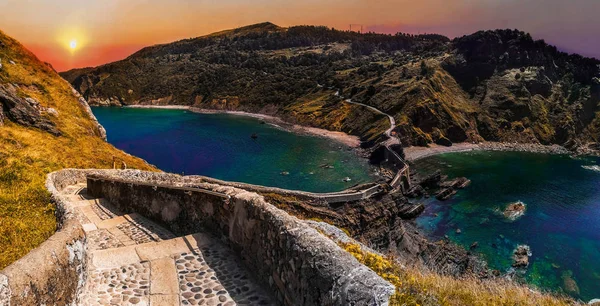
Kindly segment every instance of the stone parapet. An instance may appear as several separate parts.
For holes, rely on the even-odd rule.
[[[101,174],[97,173],[88,176],[88,193],[96,197],[105,198],[123,212],[135,212],[166,225],[177,234],[184,235],[207,229],[219,237],[233,248],[262,283],[272,289],[281,303],[287,305],[386,305],[395,288],[319,232],[305,223],[268,203],[258,194],[230,186],[208,183],[203,180],[169,174],[128,170],[130,171],[107,171]]]
[[[22,258],[0,271],[0,306],[17,305],[71,305],[76,303],[76,298],[84,284],[86,275],[85,266],[86,238],[82,226],[78,221],[66,198],[60,195],[60,191],[66,186],[85,182],[86,171],[70,169],[52,173],[47,176],[46,186],[52,196],[53,201],[56,205],[56,210],[59,230],[45,242]]]

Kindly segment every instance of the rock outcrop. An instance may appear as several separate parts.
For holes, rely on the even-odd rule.
[[[517,202],[513,203],[512,203],[507,206],[503,213],[503,214],[507,219],[511,220],[515,220],[520,217],[525,213],[526,207],[524,203],[520,201]]]
[[[520,245],[514,250],[513,255],[513,259],[514,261],[512,265],[513,267],[522,268],[526,268],[529,264],[529,257],[532,255],[529,246],[525,245]]]
[[[2,123],[4,115],[3,112],[5,112],[7,118],[16,123],[25,126],[38,128],[59,137],[62,133],[57,128],[55,123],[42,114],[42,112],[48,113],[47,109],[40,106],[40,103],[31,98],[23,98],[19,96],[16,87],[10,84],[0,84],[0,104],[2,107],[3,111],[0,111],[0,123]]]

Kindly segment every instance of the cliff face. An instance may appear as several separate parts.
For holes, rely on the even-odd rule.
[[[145,169],[153,169],[143,161],[116,149],[104,141],[105,134],[103,129],[93,117],[86,102],[48,65],[39,61],[36,57],[16,41],[0,32],[0,233],[0,270],[44,241],[55,232],[56,226],[54,206],[51,202],[50,196],[43,186],[48,172],[70,167],[85,168],[106,168],[112,166],[112,157],[116,156],[126,161],[129,166]]]
[[[578,55],[568,55],[557,51],[555,47],[547,45],[542,41],[535,41],[527,34],[516,31],[506,30],[482,32],[456,39],[454,43],[455,49],[452,55],[445,59],[442,66],[451,73],[473,102],[478,104],[485,112],[485,116],[480,115],[476,118],[480,133],[486,139],[503,141],[538,142],[545,144],[557,143],[572,148],[588,142],[595,142],[598,136],[593,127],[597,125],[596,114],[600,98],[599,61],[582,57]]]
[[[203,37],[146,48],[124,60],[94,68],[69,71],[61,74],[95,105],[166,104],[194,105],[199,107],[242,110],[275,114],[297,122],[355,134],[372,143],[387,127],[382,119],[361,107],[344,103],[345,99],[368,104],[394,116],[398,124],[397,132],[405,145],[425,145],[432,142],[449,145],[453,142],[488,140],[562,144],[573,149],[595,143],[600,131],[596,113],[600,96],[598,61],[560,52],[542,41],[535,41],[526,33],[510,30],[480,32],[453,40],[437,35],[402,35],[360,34],[308,26],[281,28],[268,23],[217,33]]]

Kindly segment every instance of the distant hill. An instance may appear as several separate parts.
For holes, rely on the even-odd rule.
[[[386,127],[385,119],[354,105],[342,102],[348,99],[370,105],[394,116],[398,124],[397,131],[405,146],[485,140],[496,141],[559,144],[574,150],[598,149],[597,140],[600,135],[600,122],[596,115],[600,93],[598,60],[563,53],[542,41],[536,41],[529,34],[515,30],[482,31],[452,40],[440,35],[425,35],[358,33],[313,26],[279,27],[270,23],[264,23],[190,39],[145,48],[124,60],[97,67],[69,71],[61,74],[94,105],[166,104],[191,105],[205,108],[239,110],[274,114],[291,121],[359,135],[368,143],[373,143]]]
[[[48,172],[70,167],[83,168],[103,168],[112,167],[112,157],[115,156],[125,161],[129,167],[144,169],[154,169],[142,160],[128,155],[103,141],[104,130],[92,116],[86,102],[78,97],[77,92],[48,65],[38,60],[34,55],[13,39],[0,32],[0,270],[46,240],[56,229],[54,206],[51,202],[49,194],[44,185]]]

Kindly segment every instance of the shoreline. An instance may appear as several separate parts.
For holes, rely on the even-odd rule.
[[[551,145],[516,143],[492,142],[483,142],[478,144],[466,143],[457,143],[449,147],[434,144],[430,144],[429,147],[415,147],[415,146],[404,148],[405,158],[408,161],[412,162],[432,156],[447,153],[454,153],[478,151],[495,151],[518,152],[525,152],[549,154],[560,155],[567,155],[573,153],[561,146],[557,145]]]
[[[347,134],[343,132],[326,130],[321,128],[312,127],[289,123],[278,117],[264,114],[246,112],[242,111],[218,110],[199,108],[190,106],[174,105],[159,106],[157,105],[131,105],[122,107],[127,108],[165,109],[181,110],[185,110],[196,113],[203,114],[225,114],[248,117],[259,119],[277,128],[283,129],[283,130],[301,135],[307,135],[320,137],[330,139],[345,145],[351,148],[356,149],[360,148],[361,141],[359,137]]]

